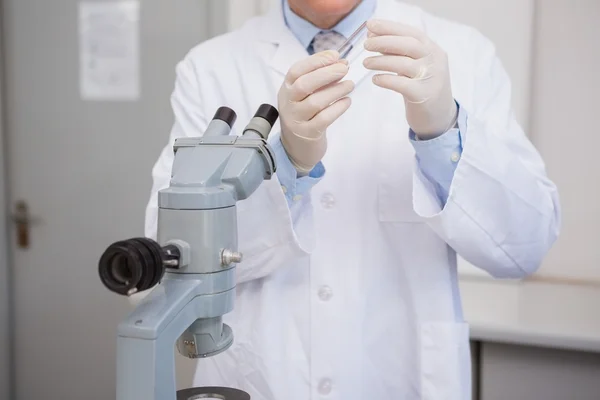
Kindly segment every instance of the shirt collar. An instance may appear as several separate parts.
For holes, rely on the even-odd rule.
[[[292,11],[287,0],[283,0],[283,13],[285,22],[288,27],[300,42],[304,48],[308,48],[317,33],[321,32],[322,30],[296,14]],[[329,31],[335,31],[347,38],[364,22],[372,16],[376,8],[377,0],[362,0],[354,10]]]

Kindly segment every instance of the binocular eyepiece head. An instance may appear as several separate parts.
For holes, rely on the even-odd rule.
[[[268,104],[262,104],[258,109],[243,131],[244,135],[251,132],[266,140],[271,130],[279,117],[279,112],[275,107]],[[217,110],[203,136],[226,136],[230,134],[233,126],[237,118],[235,111],[228,107],[223,106]]]
[[[108,247],[99,260],[99,274],[103,284],[111,291],[123,295],[129,296],[135,293],[147,290],[158,284],[164,275],[166,268],[180,268],[181,250],[175,245],[169,245],[162,247],[155,241],[147,238],[134,238],[113,243]],[[273,156],[267,157],[261,149],[269,134],[279,117],[279,113],[275,107],[268,104],[262,104],[243,131],[243,135],[253,146],[267,161],[268,167],[266,172],[262,171],[262,164],[258,163],[252,165],[260,165],[253,174],[244,169],[244,178],[236,177],[240,180],[246,180],[250,183],[243,187],[244,192],[238,196],[247,196],[249,188],[261,183],[266,175],[271,176],[275,170],[275,161]],[[203,135],[211,138],[216,143],[220,142],[213,137],[229,135],[238,115],[229,107],[219,107]],[[213,170],[220,166],[209,164],[201,166]],[[249,146],[241,146],[245,152]],[[222,142],[231,144],[228,140]],[[191,165],[196,168],[196,163]]]

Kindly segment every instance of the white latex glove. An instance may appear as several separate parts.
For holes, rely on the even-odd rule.
[[[373,80],[375,85],[400,93],[404,98],[406,109],[406,117],[410,126],[420,139],[429,139],[444,133],[455,125],[458,111],[452,92],[447,55],[440,47],[429,39],[424,33],[413,27],[396,22],[381,20],[370,20],[367,25],[369,38],[365,42],[365,50],[381,53],[380,55],[364,59],[364,65],[367,69],[392,73],[374,75]]]
[[[307,175],[323,157],[327,149],[326,130],[331,124],[347,111],[351,103],[350,98],[346,97],[354,88],[354,83],[350,81],[339,82],[347,75],[349,69],[347,60],[339,60],[339,54],[335,51],[325,51],[311,56],[293,65],[287,74],[278,95],[278,106],[280,115],[282,132],[281,137],[282,143],[290,160],[300,175]]]

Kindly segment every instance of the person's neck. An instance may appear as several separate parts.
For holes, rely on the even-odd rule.
[[[308,21],[318,28],[325,30],[329,30],[335,26],[354,10],[355,7],[347,13],[343,15],[335,15],[327,16],[315,14],[312,15],[304,12],[293,4],[291,1],[289,4],[292,11],[302,18]]]

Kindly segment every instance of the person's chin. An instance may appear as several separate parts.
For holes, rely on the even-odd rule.
[[[327,0],[323,1],[313,0],[312,9],[313,13],[323,15],[331,16],[335,16],[339,15],[342,16],[347,14],[360,2],[355,0],[352,1],[348,0]]]

